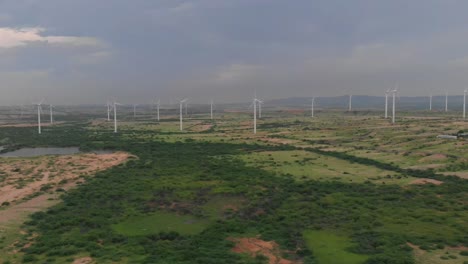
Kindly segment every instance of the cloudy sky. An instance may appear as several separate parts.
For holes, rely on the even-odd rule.
[[[402,96],[426,95],[430,92],[460,94],[468,84],[468,1],[460,0],[204,0],[0,0],[0,104],[26,103],[43,98],[56,104],[103,103],[109,98],[116,98],[123,103],[149,103],[153,97],[167,102],[183,97],[188,97],[197,102],[209,101],[212,97],[219,102],[236,102],[250,100],[255,89],[264,100],[296,96],[327,96],[348,94],[382,95],[383,91],[398,82]]]

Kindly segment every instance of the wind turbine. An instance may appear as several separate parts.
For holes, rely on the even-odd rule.
[[[38,134],[41,134],[42,133],[41,128],[41,118],[42,108],[42,104],[44,100],[43,100],[35,105],[37,105],[38,122]]]
[[[385,119],[389,118],[388,117],[388,96],[391,91],[390,89],[387,89],[385,93]]]
[[[352,110],[352,94],[349,94],[349,102],[348,111],[351,112]]]
[[[254,118],[254,134],[256,134],[257,130],[257,103],[259,103],[259,105],[261,101],[256,98],[256,95],[253,99],[253,103],[252,103],[254,110],[253,114]]]
[[[188,99],[186,98],[184,99],[179,102],[180,106],[180,131],[183,131],[183,107],[184,103],[186,103]]]
[[[448,112],[448,93],[446,90],[445,97],[445,112]]]
[[[430,93],[429,98],[429,111],[432,111],[432,97],[433,99],[432,93]]]
[[[160,99],[157,99],[159,100],[155,103],[153,104],[156,106],[157,116],[157,121],[160,121]]]
[[[53,107],[55,107],[51,104],[49,105],[50,117],[50,124],[53,124],[54,121],[53,116]]]
[[[121,104],[116,102],[115,100],[113,103],[114,119],[114,133],[117,133],[117,127],[118,129],[117,122],[117,105],[121,105]]]
[[[311,117],[314,117],[314,109],[315,97],[312,97],[311,102]]]
[[[398,85],[396,85],[395,89],[389,92],[393,93],[392,94],[393,100],[392,117],[392,124],[396,123],[395,122],[395,98],[398,91]]]
[[[133,104],[133,116],[135,120],[136,118],[136,109],[138,105],[137,104]]]
[[[110,121],[110,114],[112,107],[112,105],[108,100],[106,105],[107,107],[107,121]]]
[[[210,106],[210,115],[212,121],[213,119],[213,99],[211,99]]]
[[[466,89],[464,90],[463,103],[463,119],[466,119],[466,98],[468,91],[468,89]]]

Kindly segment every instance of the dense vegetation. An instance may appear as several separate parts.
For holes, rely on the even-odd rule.
[[[304,236],[309,229],[349,237],[352,246],[347,251],[366,256],[366,263],[409,264],[414,262],[408,242],[427,248],[434,248],[446,245],[468,245],[466,230],[468,185],[463,181],[453,178],[444,178],[445,184],[438,186],[432,185],[401,187],[395,185],[347,184],[337,182],[299,181],[247,166],[234,156],[248,152],[282,150],[286,147],[263,146],[252,144],[211,143],[192,141],[170,143],[138,136],[146,131],[126,131],[120,135],[106,134],[73,126],[64,126],[41,136],[24,137],[33,133],[30,128],[0,129],[0,138],[7,138],[11,146],[39,145],[78,146],[89,149],[113,149],[127,151],[139,157],[125,164],[99,174],[78,188],[62,196],[64,202],[44,212],[37,213],[25,224],[29,234],[38,233],[35,243],[24,249],[24,262],[45,263],[60,263],[73,260],[73,255],[89,254],[99,263],[118,261],[133,263],[266,263],[264,258],[252,258],[231,252],[234,243],[227,238],[261,235],[262,240],[275,240],[285,251],[288,259],[299,259],[306,263],[318,263],[314,249],[308,249]],[[163,231],[158,228],[122,231],[134,218],[137,225],[143,225],[161,213],[193,217],[193,230]],[[324,153],[317,149],[307,149],[309,151],[421,177],[437,175],[420,175],[419,171],[400,170],[397,166],[336,152]],[[235,209],[225,210],[214,201],[225,201]]]

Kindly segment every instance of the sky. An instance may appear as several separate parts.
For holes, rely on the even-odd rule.
[[[44,99],[52,104],[104,104],[108,100],[115,99],[124,104],[146,104],[157,98],[164,103],[173,103],[178,99],[187,98],[196,103],[208,102],[212,99],[221,103],[250,101],[255,91],[264,100],[292,97],[335,96],[348,94],[383,95],[386,90],[398,84],[401,96],[411,96],[448,93],[454,95],[462,94],[468,83],[468,1],[461,0],[186,0],[0,0],[0,105],[25,104]]]

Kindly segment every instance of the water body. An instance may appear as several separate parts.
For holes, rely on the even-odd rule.
[[[78,147],[71,147],[57,148],[48,147],[44,148],[24,148],[17,150],[1,154],[0,153],[0,157],[34,157],[46,155],[68,155],[80,153],[80,151]]]

